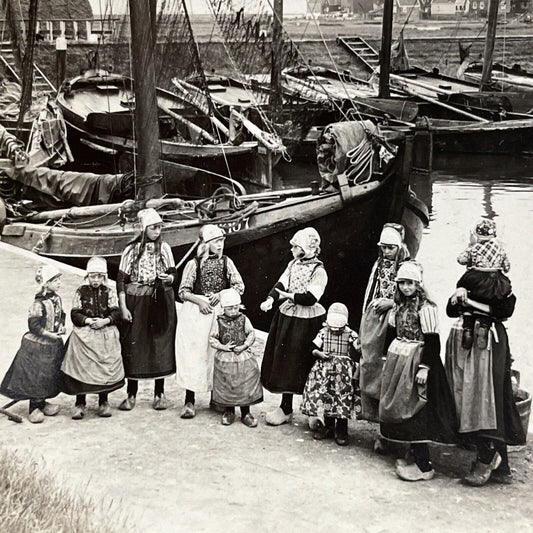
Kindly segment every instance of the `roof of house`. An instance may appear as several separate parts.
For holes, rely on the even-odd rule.
[[[37,20],[58,19],[93,19],[93,12],[89,0],[39,0]],[[29,0],[18,0],[13,3],[18,11],[20,5],[21,16],[18,12],[19,18],[28,19]],[[4,18],[4,11],[0,6],[0,16]]]

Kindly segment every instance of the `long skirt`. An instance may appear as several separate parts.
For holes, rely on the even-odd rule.
[[[388,324],[388,318],[390,311],[383,313],[378,313],[372,304],[367,309],[362,318],[360,330],[361,353],[360,368],[361,412],[361,417],[366,420],[375,421],[379,421],[379,401],[381,390],[381,386],[383,367],[383,355],[386,339]]]
[[[455,408],[444,370],[439,357],[432,365],[428,373],[428,378],[425,386],[419,386],[415,380],[423,345],[395,339],[391,344],[383,370],[382,393],[380,400],[380,430],[382,437],[392,441],[413,443],[422,442],[434,442],[453,444],[457,442]]]
[[[318,359],[314,364],[310,372],[304,389],[301,412],[309,416],[313,416],[349,419],[353,417],[355,404],[355,398],[353,381],[355,366],[353,361],[348,357],[336,357],[327,360]]]
[[[312,318],[301,318],[284,315],[278,310],[273,319],[266,343],[261,370],[261,382],[266,389],[274,393],[283,393],[302,394],[308,375],[316,359],[312,356],[313,342],[325,319],[325,314]]]
[[[74,328],[68,340],[65,357],[61,369],[62,376],[61,391],[71,395],[106,392],[110,392],[119,388],[123,385],[125,376],[122,359],[119,333],[117,327],[113,325],[94,330],[87,326]]]
[[[174,292],[171,286],[164,286],[164,295],[165,315],[167,319],[165,324],[159,324],[157,328],[151,325],[152,299],[154,288],[146,285],[130,284],[126,286],[126,304],[132,315],[133,319],[131,323],[122,322],[121,335],[122,352],[125,374],[127,378],[138,379],[148,379],[164,377],[176,373],[175,349],[176,315]]]
[[[180,387],[197,392],[204,392],[211,391],[213,387],[214,350],[209,344],[209,337],[216,315],[216,310],[209,314],[202,314],[196,304],[186,301],[182,306],[180,311],[176,339],[177,369],[176,378]]]
[[[495,333],[491,330],[487,350],[479,350],[475,344],[471,350],[464,350],[461,345],[462,333],[462,318],[452,326],[446,345],[446,371],[456,406],[461,436],[467,438],[480,436],[501,441],[511,445],[523,444],[526,439],[512,392],[511,375],[511,357],[507,333],[505,328],[501,322],[494,322]]]
[[[38,336],[28,331],[22,338],[20,347],[0,386],[0,393],[15,400],[54,398],[60,391],[60,369],[65,351],[64,344],[61,339],[53,340]]]
[[[242,361],[220,361],[215,356],[214,367],[213,402],[217,405],[226,407],[241,406],[249,406],[263,401],[263,391],[260,382],[260,373],[257,361],[254,356]]]

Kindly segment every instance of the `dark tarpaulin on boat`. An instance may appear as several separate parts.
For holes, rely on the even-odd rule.
[[[53,170],[42,167],[16,169],[12,178],[19,183],[37,190],[42,193],[51,196],[74,206],[94,205],[110,203],[123,195],[124,181],[129,175],[99,174]]]

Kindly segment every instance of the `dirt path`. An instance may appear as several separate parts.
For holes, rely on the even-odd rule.
[[[200,397],[198,417],[193,420],[181,420],[178,415],[183,395],[172,379],[167,379],[167,394],[175,406],[164,413],[151,410],[151,383],[141,385],[138,407],[130,413],[115,411],[111,419],[99,419],[92,410],[84,421],[71,421],[70,414],[73,398],[63,395],[54,400],[62,406],[61,414],[37,426],[28,423],[15,424],[0,416],[1,445],[22,455],[29,454],[58,476],[59,481],[98,500],[119,502],[140,532],[223,531],[352,531],[372,533],[424,531],[431,532],[529,531],[533,528],[533,505],[531,501],[533,458],[531,446],[513,451],[510,456],[516,479],[514,486],[488,485],[480,490],[459,485],[458,477],[466,471],[472,458],[471,453],[444,448],[433,450],[438,475],[432,482],[409,484],[395,478],[392,457],[376,457],[371,450],[374,427],[361,421],[350,425],[351,446],[340,448],[332,442],[313,442],[304,417],[299,415],[293,425],[271,428],[264,425],[264,412],[275,405],[278,398],[267,393],[265,403],[251,409],[261,417],[259,428],[250,430],[237,421],[232,427],[221,427],[218,414],[207,409],[209,396]],[[0,376],[4,375],[26,329],[26,311],[32,301],[35,260],[10,251],[0,243],[1,296],[0,301]],[[65,270],[61,292],[66,310],[70,310],[70,299],[81,278],[72,270]],[[111,406],[116,407],[124,397],[125,390],[110,395]],[[27,404],[23,403],[15,407],[16,412],[26,415]],[[89,396],[89,405],[94,407],[95,398]]]

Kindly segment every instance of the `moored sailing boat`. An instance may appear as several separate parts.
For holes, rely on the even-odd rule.
[[[258,327],[266,327],[265,318],[257,313],[258,305],[286,262],[289,251],[287,242],[294,232],[306,226],[314,226],[323,237],[322,254],[332,281],[325,295],[326,302],[340,299],[349,305],[355,321],[360,314],[362,294],[371,265],[375,258],[377,237],[383,224],[390,221],[406,223],[407,241],[412,253],[416,253],[427,213],[409,190],[412,148],[412,138],[408,135],[394,135],[387,138],[366,131],[365,148],[375,155],[357,176],[338,175],[338,189],[325,193],[313,187],[248,195],[237,195],[230,191],[198,201],[189,202],[162,198],[161,182],[155,178],[159,169],[158,146],[157,102],[150,50],[153,45],[149,9],[142,0],[130,0],[135,63],[135,120],[139,154],[137,178],[138,201],[39,213],[24,217],[12,217],[4,229],[2,239],[6,242],[27,249],[36,249],[40,254],[74,264],[84,263],[91,255],[103,255],[116,270],[122,250],[138,231],[137,211],[147,205],[157,206],[163,218],[163,237],[171,246],[177,262],[193,251],[200,227],[206,223],[216,223],[225,228],[228,234],[226,248],[241,272],[247,285],[244,302]],[[386,161],[378,158],[382,147],[390,152]]]

